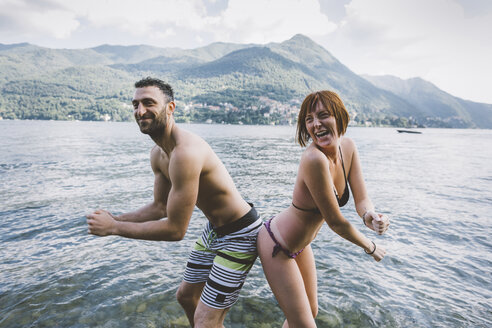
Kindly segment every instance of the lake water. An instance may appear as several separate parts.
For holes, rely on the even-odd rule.
[[[181,280],[187,256],[205,221],[199,211],[194,212],[187,235],[183,241],[170,243],[132,240],[119,237],[96,237],[87,234],[85,214],[99,207],[119,213],[138,208],[151,200],[153,179],[149,163],[149,152],[153,144],[150,138],[140,133],[135,123],[22,121],[0,121],[0,327],[186,327],[187,321],[175,298],[176,289]],[[393,221],[387,234],[379,237],[364,227],[356,214],[352,201],[341,211],[361,231],[386,247],[389,255],[377,264],[359,248],[336,235],[325,225],[313,244],[317,267],[320,311],[317,321],[319,327],[492,327],[492,130],[465,130],[425,129],[422,135],[399,134],[392,128],[349,128],[347,135],[354,139],[358,146],[369,193],[378,210],[389,215]],[[295,127],[204,125],[180,125],[185,129],[196,133],[208,141],[228,168],[242,195],[256,205],[263,219],[275,214],[289,205],[301,149],[294,141]],[[239,301],[228,314],[225,323],[227,327],[279,327],[284,319],[264,277],[258,259],[244,287]]]

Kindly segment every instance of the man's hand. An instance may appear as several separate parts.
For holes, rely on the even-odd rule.
[[[86,216],[87,220],[88,228],[88,233],[93,234],[99,236],[106,236],[116,234],[116,221],[110,213],[104,210],[96,210],[95,212]]]

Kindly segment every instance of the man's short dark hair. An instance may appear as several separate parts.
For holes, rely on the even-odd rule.
[[[167,102],[174,101],[174,93],[172,88],[170,85],[159,79],[150,77],[147,77],[140,80],[135,83],[135,88],[140,88],[152,86],[158,87],[163,93],[167,98]]]

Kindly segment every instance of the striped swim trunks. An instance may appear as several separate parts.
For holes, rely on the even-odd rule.
[[[257,257],[257,235],[262,225],[262,221],[253,207],[250,211],[241,218],[229,224],[216,228],[209,222],[205,227],[202,234],[196,242],[194,248],[190,254],[184,276],[184,281],[191,283],[206,283],[200,298],[203,303],[213,308],[220,309],[229,308],[236,302],[247,275],[252,267]]]

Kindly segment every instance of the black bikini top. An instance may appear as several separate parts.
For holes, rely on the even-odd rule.
[[[333,187],[335,195],[337,199],[339,207],[342,207],[347,204],[348,201],[350,196],[349,188],[348,186],[346,173],[344,165],[343,157],[342,152],[340,147],[339,146],[340,156],[341,156],[343,172],[344,172],[345,186],[344,191],[341,198],[339,196],[337,192],[335,187]],[[302,211],[309,212],[317,214],[321,214],[318,208],[308,209],[304,209],[297,206],[292,202],[292,205],[297,209]]]

